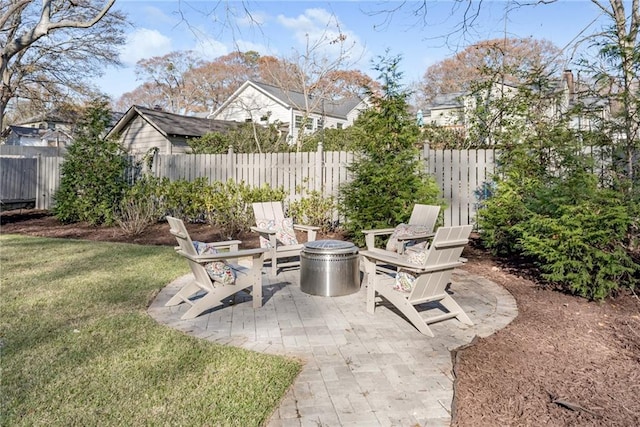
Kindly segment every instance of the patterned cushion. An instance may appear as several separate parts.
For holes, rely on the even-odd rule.
[[[416,277],[407,271],[399,269],[395,278],[394,289],[403,292],[410,293],[413,287]],[[427,260],[428,253],[428,249],[418,248],[414,246],[405,252],[402,258],[407,262],[418,265],[425,265]]]
[[[275,231],[275,235],[278,245],[282,245],[286,246],[299,244],[298,243],[293,226],[293,222],[292,218],[285,218],[277,224],[275,220],[269,219],[257,219],[256,224],[258,228],[265,229],[272,231]],[[264,248],[270,248],[271,246],[270,240],[261,235],[260,238],[260,245]]]
[[[204,265],[204,267],[211,279],[222,284],[227,285],[234,284],[236,277],[235,270],[224,261],[213,261]],[[193,241],[194,247],[198,254],[214,254],[218,253],[217,249],[211,244],[197,241]]]
[[[386,250],[396,252],[399,250],[399,246],[398,239],[407,240],[407,239],[417,235],[422,235],[430,231],[426,226],[418,225],[411,225],[402,223],[395,227],[394,231],[388,241],[386,246]],[[407,243],[411,245],[411,242]]]
[[[261,229],[271,230],[275,230],[276,228],[275,224],[275,220],[269,219],[256,219],[256,226]],[[272,246],[269,239],[265,237],[261,234],[259,238],[260,240],[260,244],[261,248],[271,248]]]
[[[293,226],[293,218],[284,218],[276,232],[276,238],[278,242],[286,246],[299,244],[298,243],[295,232]]]

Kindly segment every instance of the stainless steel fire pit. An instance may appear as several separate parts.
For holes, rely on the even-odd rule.
[[[338,296],[347,295],[358,291],[360,286],[360,279],[358,249],[353,243],[336,240],[319,240],[306,243],[300,255],[300,286],[302,291],[309,294],[323,296]]]

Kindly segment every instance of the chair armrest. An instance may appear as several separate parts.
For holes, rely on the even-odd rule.
[[[438,242],[433,242],[433,246],[438,249],[451,248],[449,247],[463,246],[469,243],[468,239],[463,239],[461,240],[454,240]]]
[[[276,234],[276,230],[272,229],[267,229],[259,228],[255,226],[251,226],[250,229],[255,232],[266,234],[271,234],[275,235]]]
[[[395,228],[388,228],[384,229],[377,229],[363,230],[362,232],[365,236],[365,243],[368,250],[371,250],[375,248],[375,237],[383,235],[390,235],[394,232]]]
[[[294,223],[293,228],[297,230],[308,231],[316,231],[320,230],[321,227],[315,226],[305,225],[299,224],[295,224]]]
[[[322,227],[306,225],[298,224],[294,224],[293,226],[294,230],[299,230],[305,232],[306,232],[307,238],[307,242],[314,241],[316,240],[317,231]]]
[[[413,234],[410,236],[400,236],[396,237],[398,241],[413,240],[431,238],[435,236],[435,232],[426,232],[424,233],[419,233]]]
[[[387,234],[391,234],[393,233],[395,229],[393,228],[388,228],[384,229],[378,229],[362,230],[362,233],[366,235],[374,235],[374,236]]]
[[[396,256],[392,256],[376,251],[365,250],[360,252],[360,254],[370,260],[381,262],[411,271],[418,274],[451,269],[463,265],[463,263],[459,261],[455,261],[443,264],[440,264],[432,266],[423,266],[411,263],[408,262]]]
[[[190,260],[198,263],[202,263],[232,259],[243,258],[251,256],[256,256],[268,251],[268,248],[255,248],[253,249],[244,249],[231,252],[223,252],[214,254],[194,255],[189,254],[181,250],[177,251],[179,254]]]
[[[207,244],[217,249],[229,249],[230,252],[233,252],[238,251],[239,245],[243,242],[240,240],[231,240],[227,241],[224,241],[208,243]]]

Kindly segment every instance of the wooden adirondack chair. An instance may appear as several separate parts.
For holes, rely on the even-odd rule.
[[[305,232],[307,237],[306,242],[315,241],[317,232],[321,227],[293,224],[290,218],[285,218],[283,207],[281,202],[259,202],[252,205],[256,222],[256,226],[252,226],[251,230],[260,234],[261,247],[269,249],[265,256],[265,260],[270,260],[271,266],[270,275],[276,277],[279,268],[299,266],[299,257],[305,242],[298,242],[295,234],[295,230],[300,230]],[[284,259],[289,259],[286,261],[280,261]]]
[[[199,254],[181,219],[167,216],[171,234],[177,239],[178,245],[175,249],[178,254],[186,258],[193,274],[193,279],[165,304],[172,307],[185,302],[192,306],[183,314],[182,319],[191,319],[196,317],[207,310],[222,304],[222,300],[240,291],[250,289],[253,299],[253,307],[258,308],[262,306],[262,271],[265,249],[260,248],[254,249],[239,250],[238,246],[241,242],[237,240],[204,244],[210,253],[214,248],[218,253]],[[204,296],[191,300],[195,297],[199,296],[204,291]]]
[[[418,257],[422,262],[418,264],[409,261],[410,255],[402,256],[386,254],[381,251],[360,251],[365,265],[367,285],[367,312],[374,314],[377,295],[382,296],[404,314],[409,321],[422,333],[429,336],[434,336],[428,325],[437,322],[454,317],[464,324],[473,325],[472,321],[446,290],[454,269],[462,264],[460,256],[468,241],[473,226],[439,227],[429,247]],[[410,273],[415,279],[409,292],[399,285],[397,274]],[[440,314],[428,315],[431,309],[418,311],[416,306],[437,301],[443,309]],[[390,274],[380,271],[376,266],[378,262],[393,265],[399,270],[396,274]]]
[[[433,231],[437,222],[440,210],[440,206],[432,205],[415,204],[410,218],[407,224],[409,227],[413,226],[421,231],[403,235],[393,236],[397,228],[391,228],[367,230],[362,230],[365,235],[365,239],[367,250],[382,249],[375,247],[375,240],[377,236],[383,236],[388,235],[397,241],[397,247],[396,252],[403,253],[406,247],[407,242],[412,241],[424,241],[434,236]]]

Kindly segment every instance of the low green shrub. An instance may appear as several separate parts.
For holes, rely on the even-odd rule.
[[[333,214],[336,208],[336,202],[334,197],[325,197],[320,191],[314,190],[312,191],[304,191],[301,199],[290,202],[288,212],[290,216],[294,218],[294,222],[302,224],[321,227],[321,231],[326,232],[334,228]]]
[[[158,185],[159,186],[158,195],[163,202],[166,214],[180,218],[191,222],[205,220],[207,212],[206,195],[210,190],[210,186],[207,179],[203,177],[197,178],[193,181],[189,181],[182,179],[172,181],[165,177],[161,181]]]
[[[116,223],[127,235],[132,236],[138,235],[145,231],[149,226],[155,223],[164,216],[165,211],[164,200],[159,196],[160,184],[161,180],[149,176],[145,176],[134,184],[127,192],[121,201],[115,213]]]
[[[501,175],[496,180],[495,190],[478,211],[478,224],[483,244],[495,254],[506,257],[527,256],[537,263],[544,279],[582,297],[598,300],[614,294],[622,287],[635,288],[640,277],[640,264],[632,258],[633,234],[637,204],[631,203],[625,193],[599,184],[591,159],[576,148],[570,134],[557,134],[556,147],[552,150],[530,146],[517,147],[506,154],[502,160]]]
[[[249,230],[250,226],[255,225],[255,220],[251,206],[252,202],[271,201],[283,201],[287,195],[283,188],[274,189],[267,185],[253,189],[243,182],[237,183],[232,180],[225,182],[214,182],[203,195],[207,222],[219,228],[226,238],[230,239],[242,232]]]
[[[520,242],[524,254],[535,257],[539,262],[543,277],[551,282],[556,283],[583,297],[600,300],[616,292],[622,283],[630,287],[634,276],[639,270],[622,244],[630,223],[630,219],[624,206],[619,204],[613,193],[608,196],[585,201],[577,205],[566,205],[561,207],[554,218],[537,214],[515,226],[521,233]]]

